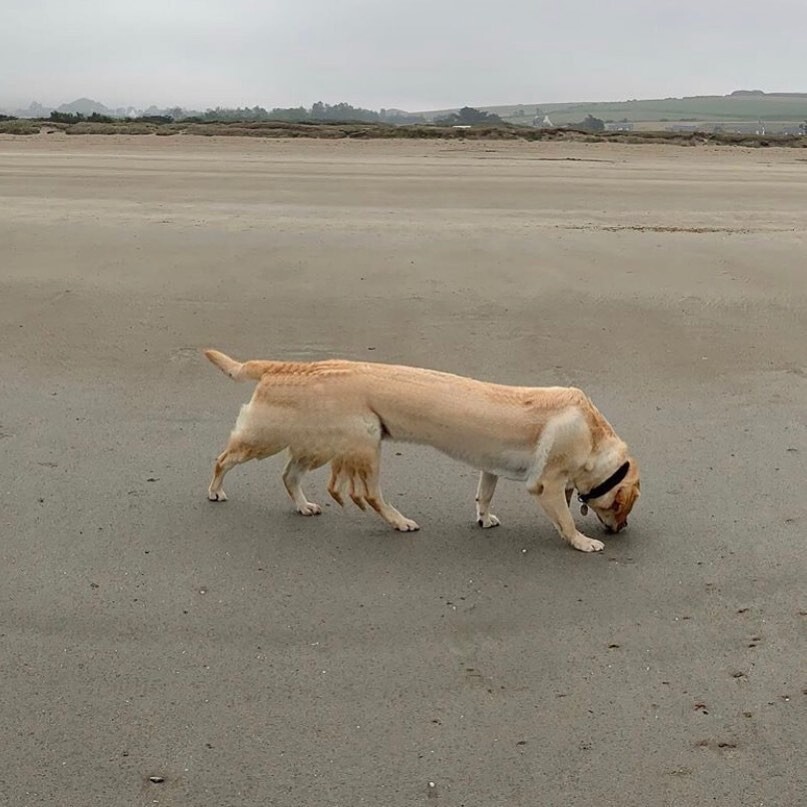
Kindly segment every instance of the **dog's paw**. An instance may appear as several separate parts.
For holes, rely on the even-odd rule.
[[[418,524],[414,521],[409,519],[403,518],[402,520],[394,525],[395,529],[402,532],[418,531],[420,528]]]
[[[319,515],[322,511],[321,507],[317,504],[310,502],[306,502],[306,504],[302,506],[297,506],[297,512],[304,516],[308,516]]]
[[[578,532],[575,537],[571,542],[573,547],[584,552],[598,552],[603,550],[605,546],[603,542],[596,539],[590,538]]]
[[[227,501],[227,494],[222,490],[216,492],[210,491],[208,493],[208,500],[214,502],[223,502]]]
[[[500,525],[500,521],[497,516],[492,514],[488,514],[485,516],[479,516],[477,520],[478,526],[485,529],[495,527]]]

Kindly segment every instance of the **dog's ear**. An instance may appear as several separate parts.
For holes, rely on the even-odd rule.
[[[617,490],[611,508],[615,512],[628,512],[632,509],[640,495],[639,488],[635,487],[622,487]]]

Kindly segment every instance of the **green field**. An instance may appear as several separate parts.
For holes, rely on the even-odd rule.
[[[497,114],[506,120],[516,123],[531,122],[537,108],[549,115],[554,125],[563,125],[581,121],[589,114],[605,121],[655,122],[720,121],[766,121],[799,122],[807,120],[807,94],[765,94],[743,93],[729,96],[703,96],[646,100],[631,100],[619,102],[590,102],[547,104],[536,103],[504,106],[482,106],[477,108]],[[457,110],[441,110],[424,113],[430,117]]]

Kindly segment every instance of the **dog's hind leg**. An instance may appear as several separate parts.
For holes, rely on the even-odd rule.
[[[397,530],[403,532],[419,530],[419,525],[414,521],[405,517],[394,507],[385,501],[382,494],[379,481],[380,471],[380,446],[376,451],[366,474],[362,479],[366,494],[364,498],[369,505],[386,521]]]
[[[490,505],[498,480],[498,476],[485,471],[481,471],[476,497],[477,521],[478,525],[483,528],[490,528],[500,525],[499,519],[489,511]]]
[[[420,529],[417,523],[403,515],[390,504],[384,501],[384,497],[381,492],[381,486],[378,480],[379,467],[377,460],[365,481],[365,487],[368,494],[363,498],[386,522],[401,532],[413,532]]]
[[[217,458],[214,468],[214,474],[208,489],[208,500],[213,501],[227,501],[227,496],[222,487],[224,477],[233,466],[251,460],[251,455],[247,449],[231,440],[227,447]]]
[[[331,473],[327,489],[332,498],[342,507],[344,506],[344,501],[341,490],[342,485],[344,481],[343,467],[341,458],[335,458],[331,464]]]
[[[283,482],[296,507],[298,513],[305,516],[318,515],[322,512],[321,508],[318,504],[308,501],[301,487],[301,480],[306,471],[312,469],[312,464],[292,456],[286,465],[282,475]]]
[[[227,497],[222,487],[223,480],[228,471],[235,466],[253,459],[263,459],[277,453],[285,448],[285,444],[276,446],[264,444],[257,445],[246,442],[240,436],[232,436],[226,449],[218,456],[214,468],[214,473],[208,491],[208,500],[216,502],[226,501]]]
[[[380,439],[377,443],[368,445],[362,450],[351,449],[350,454],[341,455],[332,461],[332,473],[328,488],[332,496],[341,504],[342,500],[342,486],[349,481],[350,485],[349,494],[354,503],[363,510],[367,504],[395,529],[403,532],[419,530],[418,524],[402,515],[396,508],[386,502],[381,491],[379,479],[380,473]]]

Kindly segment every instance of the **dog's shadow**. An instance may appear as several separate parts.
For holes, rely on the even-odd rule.
[[[447,566],[458,560],[489,565],[516,562],[521,565],[534,559],[561,559],[561,565],[600,558],[627,560],[641,541],[640,529],[634,528],[616,535],[607,534],[597,525],[579,518],[575,520],[582,533],[605,541],[606,549],[599,553],[581,553],[564,542],[536,507],[533,515],[510,513],[502,512],[503,525],[484,530],[465,512],[424,513],[410,508],[408,512],[422,527],[416,532],[401,533],[392,529],[371,512],[363,513],[351,505],[343,508],[332,502],[322,502],[322,515],[302,517],[286,504],[245,495],[223,503],[202,502],[205,530],[211,542],[224,544],[232,554],[242,550],[267,556],[298,555],[301,564],[316,559],[325,550],[361,561],[381,560],[388,562],[395,558],[421,559]]]

